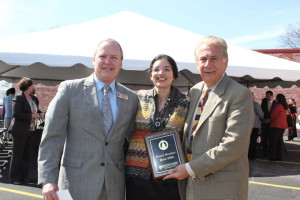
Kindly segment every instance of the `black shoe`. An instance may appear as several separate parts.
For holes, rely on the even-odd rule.
[[[26,183],[30,183],[32,181],[28,178],[25,178],[22,180]]]
[[[21,182],[19,181],[12,181],[12,184],[17,185],[21,185]]]

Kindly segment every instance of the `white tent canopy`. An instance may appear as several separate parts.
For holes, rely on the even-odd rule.
[[[8,80],[13,80],[26,75],[40,81],[45,80],[49,83],[69,79],[84,77],[93,72],[92,57],[97,45],[102,40],[108,38],[116,39],[122,46],[124,53],[123,71],[118,78],[121,82],[128,84],[152,85],[147,75],[142,72],[148,68],[151,60],[157,55],[161,53],[170,55],[175,59],[181,72],[181,79],[176,82],[177,85],[192,84],[199,81],[199,73],[196,67],[193,54],[194,48],[197,42],[202,36],[146,17],[127,11],[125,11],[114,15],[83,23],[50,30],[9,37],[0,38],[0,78]],[[229,65],[227,69],[227,74],[232,77],[244,78],[245,81],[257,81],[257,79],[281,79],[285,81],[297,81],[300,77],[300,64],[249,50],[229,45],[228,51],[229,55]],[[240,83],[243,79],[239,79]]]

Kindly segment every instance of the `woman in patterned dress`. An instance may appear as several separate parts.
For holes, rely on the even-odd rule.
[[[131,140],[129,146],[126,158],[126,199],[131,200],[139,199],[148,200],[180,200],[178,189],[177,180],[173,180],[163,181],[162,179],[154,180],[151,173],[151,169],[143,136],[162,131],[171,130],[176,130],[182,139],[183,129],[188,110],[189,101],[186,95],[182,93],[176,88],[172,86],[172,82],[178,77],[178,69],[175,61],[170,56],[161,54],[155,57],[152,61],[150,67],[150,77],[154,85],[153,89],[145,91],[138,91],[139,105],[136,118],[136,128]]]

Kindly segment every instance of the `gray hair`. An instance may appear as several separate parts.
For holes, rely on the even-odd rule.
[[[227,45],[226,41],[224,39],[213,36],[207,36],[200,39],[200,40],[196,46],[195,50],[194,51],[194,55],[197,62],[198,58],[198,50],[200,46],[204,44],[211,45],[218,45],[222,48],[223,58],[224,61],[228,60]]]

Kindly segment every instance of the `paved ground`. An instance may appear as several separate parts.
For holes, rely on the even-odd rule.
[[[25,200],[42,199],[41,191],[41,187],[37,186],[36,181],[37,183],[37,165],[36,158],[37,160],[37,155],[36,151],[32,151],[32,156],[30,164],[29,178],[31,179],[31,182],[27,184],[18,185],[14,185],[10,183],[9,176],[9,163],[10,159],[6,160],[9,161],[3,166],[5,167],[0,168],[0,199],[3,200]],[[2,152],[5,152],[4,157],[6,153],[7,152],[11,151],[11,143],[9,143]]]
[[[277,162],[272,162],[263,157],[258,157],[258,159],[250,161],[249,190],[249,200],[291,200],[300,199],[300,138],[296,138],[293,142],[285,141],[287,152],[283,152],[283,161]],[[36,182],[36,153],[33,153],[30,169],[30,178],[32,179],[32,183],[18,186],[10,184],[8,177],[8,173],[9,167],[8,162],[0,172],[0,200],[25,200],[42,199],[41,192],[41,188],[35,184]]]
[[[296,199],[300,199],[300,138],[295,138],[295,141],[285,141],[287,152],[283,152],[283,160],[275,162],[268,161],[266,158],[260,157],[258,159],[250,161],[249,189],[248,197],[252,200],[263,200]],[[288,139],[285,136],[284,139]]]

